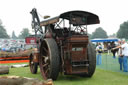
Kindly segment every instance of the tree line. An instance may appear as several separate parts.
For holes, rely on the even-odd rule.
[[[113,34],[108,36],[106,31],[105,30],[104,31],[102,27],[96,28],[96,29],[93,33],[89,35],[90,37],[90,39],[99,38],[105,38],[112,37],[123,38],[128,39],[128,21],[123,22],[121,25],[120,23],[120,27],[118,31],[116,32],[118,33],[113,33]]]
[[[120,27],[118,31],[118,32],[108,36],[106,31],[105,30],[104,31],[102,27],[100,27],[96,28],[96,29],[92,34],[88,34],[90,39],[99,38],[106,38],[111,37],[124,38],[128,39],[128,21],[123,22],[121,25],[120,23]],[[5,27],[2,25],[2,21],[0,19],[0,38],[7,38],[20,39],[24,39],[24,38],[29,36],[30,35],[31,35],[28,28],[23,28],[23,29],[20,33],[18,37],[16,36],[14,31],[12,32],[12,36],[9,36],[6,31]]]
[[[4,38],[9,39],[9,38],[16,39],[25,39],[25,37],[27,37],[32,34],[30,33],[28,28],[23,28],[23,29],[18,36],[15,35],[15,31],[12,32],[12,36],[10,36],[8,35],[6,30],[4,26],[2,25],[2,21],[0,19],[0,38]]]

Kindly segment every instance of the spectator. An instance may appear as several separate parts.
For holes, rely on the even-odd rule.
[[[107,47],[108,53],[109,56],[110,52],[111,46],[109,42]]]
[[[125,72],[128,72],[127,57],[128,59],[128,45],[125,40],[124,38],[122,41],[122,45],[118,46],[112,49],[114,50],[115,49],[122,48],[123,61],[123,69],[124,67],[123,71]]]
[[[97,58],[97,65],[100,65],[102,62],[102,57],[101,59],[102,55],[101,57],[102,51],[102,47],[100,43],[99,42],[97,48],[96,46]]]
[[[111,50],[112,54],[113,54],[113,58],[117,58],[116,57],[115,55],[118,50],[119,49],[113,49],[115,50]],[[111,48],[115,48],[116,47],[115,42],[112,42]]]
[[[122,48],[119,48],[118,53],[118,59],[120,66],[120,70],[122,70],[123,64],[123,59],[122,52]],[[118,40],[118,46],[122,45],[121,44],[121,40]]]

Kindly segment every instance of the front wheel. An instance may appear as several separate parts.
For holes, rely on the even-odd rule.
[[[38,69],[38,63],[37,63],[33,61],[34,57],[34,54],[31,54],[29,58],[29,62],[30,70],[32,74],[36,74]]]

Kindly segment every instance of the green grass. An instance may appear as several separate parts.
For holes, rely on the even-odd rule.
[[[9,70],[9,74],[1,75],[2,76],[19,76],[24,77],[37,78],[41,80],[42,80],[42,76],[40,74],[39,76],[40,72],[38,68],[38,73],[37,75],[33,74],[30,73],[30,71],[29,67],[20,67],[18,68],[10,68]],[[29,64],[27,63],[12,63],[8,64],[1,64],[4,65],[8,65],[8,66],[20,64]]]
[[[70,76],[62,75],[60,74],[57,80],[58,81],[54,81],[54,85],[128,85],[128,76],[123,74],[121,74],[117,72],[106,71],[101,69],[97,68],[95,72],[95,73],[92,78],[84,78],[76,76]],[[10,73],[7,75],[0,75],[1,76],[15,76],[13,75],[18,76],[25,77],[36,78],[42,80],[43,80],[39,70],[38,68],[38,73],[36,74],[31,74],[29,68],[30,67],[21,67],[19,68],[10,68]]]
[[[108,54],[103,54],[102,57],[102,64],[97,66],[96,70],[92,78],[84,78],[77,76],[69,76],[60,74],[57,80],[58,81],[54,81],[54,85],[128,85],[128,72],[124,72],[119,70],[119,67],[118,58],[114,59],[112,58],[112,54],[108,56],[106,55]],[[40,80],[43,80],[39,69],[38,68],[38,73],[36,74],[31,74],[29,68],[30,67],[22,67],[18,68],[10,68],[10,73],[7,75],[0,75],[1,76],[15,76],[13,75],[18,76],[25,77],[36,78]],[[5,65],[14,65],[12,64],[2,64]]]

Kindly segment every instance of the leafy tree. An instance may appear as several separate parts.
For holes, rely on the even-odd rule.
[[[120,25],[120,28],[117,33],[117,37],[120,38],[124,38],[128,39],[128,21],[125,22]]]
[[[100,27],[98,28],[96,28],[95,32],[92,33],[91,39],[98,38],[108,38],[106,31],[105,31]]]
[[[113,35],[109,35],[109,37],[116,38],[117,34],[116,36],[116,33],[111,34]]]
[[[20,33],[19,38],[22,39],[23,39],[29,36],[30,35],[29,30],[28,28],[24,28]]]
[[[17,39],[17,35],[16,37],[14,30],[12,33],[12,39]]]
[[[9,36],[6,31],[6,30],[2,24],[2,21],[0,19],[0,38],[9,38]]]

